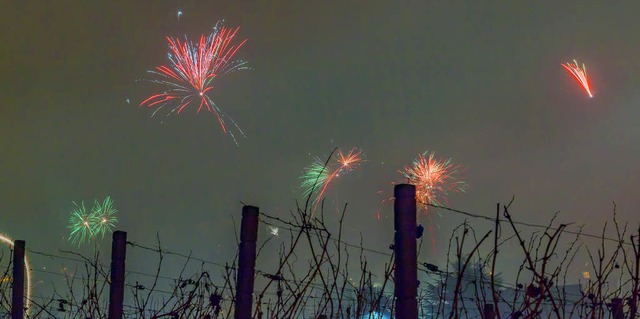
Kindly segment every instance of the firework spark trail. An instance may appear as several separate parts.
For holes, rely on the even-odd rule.
[[[593,98],[590,88],[589,80],[587,75],[586,68],[583,63],[581,68],[575,58],[572,65],[571,62],[561,64],[578,82],[584,89],[588,94],[590,98]]]
[[[29,318],[29,314],[31,309],[32,293],[32,272],[29,261],[25,251],[24,263],[26,282],[26,294],[24,304],[25,311],[24,312],[24,318]],[[7,244],[12,250],[14,246],[14,240],[0,233],[0,242],[5,242],[3,243]]]
[[[317,198],[312,211],[312,215],[314,214],[318,204],[325,193],[327,188],[330,184],[332,180],[336,177],[342,172],[347,172],[352,170],[362,161],[361,152],[363,151],[352,148],[346,156],[341,152],[343,151],[338,150],[338,157],[337,161],[339,165],[326,179],[326,181],[320,191]]]
[[[425,152],[417,157],[410,166],[405,166],[404,170],[398,171],[408,179],[408,182],[416,186],[416,200],[426,210],[428,204],[440,205],[444,201],[446,201],[446,196],[451,192],[464,192],[466,185],[457,175],[460,166],[453,163],[450,158],[444,161],[437,160],[434,153]]]
[[[178,114],[190,105],[199,103],[197,110],[197,114],[204,108],[215,115],[224,133],[229,133],[235,142],[235,136],[227,129],[225,118],[229,120],[244,137],[243,132],[233,119],[225,115],[221,108],[210,98],[209,94],[214,88],[214,82],[222,76],[241,69],[248,69],[246,61],[234,60],[235,55],[242,46],[246,43],[246,39],[237,44],[232,43],[240,27],[234,29],[228,28],[218,23],[214,29],[213,33],[207,36],[201,35],[199,41],[195,44],[187,38],[183,42],[176,38],[166,37],[169,44],[169,65],[163,65],[156,67],[155,71],[148,71],[158,76],[157,80],[151,80],[151,82],[167,86],[167,91],[152,95],[141,102],[139,106],[155,107],[154,115],[166,106],[172,107],[167,116],[175,112]]]
[[[313,216],[321,199],[324,195],[328,187],[335,178],[341,173],[345,173],[353,170],[363,161],[362,154],[362,150],[353,147],[346,155],[338,149],[337,157],[334,162],[338,165],[332,171],[328,168],[333,165],[331,156],[325,165],[318,158],[306,169],[305,174],[301,177],[302,181],[301,186],[304,189],[303,194],[305,197],[310,196],[317,191],[318,195],[314,198],[311,214]]]

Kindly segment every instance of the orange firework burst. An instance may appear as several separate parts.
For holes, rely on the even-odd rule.
[[[405,166],[404,170],[400,171],[408,180],[408,182],[416,186],[416,199],[418,203],[426,209],[427,205],[431,204],[438,205],[446,201],[446,196],[452,192],[464,192],[467,184],[458,177],[459,165],[453,163],[450,158],[443,161],[437,160],[434,153],[429,153],[425,152],[417,157],[410,166]]]
[[[341,166],[341,169],[350,171],[358,164],[363,161],[362,156],[361,158],[362,150],[356,149],[357,148],[352,148],[346,156],[339,149],[338,154],[338,162]]]

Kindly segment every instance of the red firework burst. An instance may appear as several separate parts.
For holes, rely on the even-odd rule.
[[[587,74],[585,65],[583,63],[582,67],[579,66],[577,61],[573,59],[573,63],[566,63],[561,65],[578,81],[578,82],[583,88],[589,96],[590,98],[594,98],[593,97],[590,87],[589,80]]]
[[[208,111],[214,113],[218,120],[223,131],[227,133],[225,117],[229,119],[242,134],[240,129],[234,121],[223,113],[220,107],[216,105],[209,95],[214,88],[214,82],[224,75],[238,70],[247,68],[247,62],[240,60],[234,60],[236,52],[246,43],[246,39],[234,45],[234,40],[239,28],[232,29],[218,24],[209,36],[202,35],[197,43],[190,42],[185,36],[184,42],[177,38],[167,37],[169,48],[169,65],[162,65],[149,72],[155,74],[158,78],[150,81],[164,86],[165,90],[161,93],[152,95],[140,103],[140,106],[156,108],[153,115],[166,107],[170,109],[167,115],[174,113],[178,114],[187,107],[191,105],[198,105],[197,110],[198,114],[204,107]]]

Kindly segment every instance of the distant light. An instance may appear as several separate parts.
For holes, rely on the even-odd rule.
[[[178,10],[177,13],[177,17],[180,18],[183,13],[181,10]]]
[[[279,229],[278,227],[269,225],[268,228],[270,234],[274,236],[278,236],[279,234]]]
[[[582,273],[584,279],[590,279],[590,272],[586,271]]]
[[[373,311],[372,313],[366,314],[361,318],[364,319],[370,319],[368,318],[375,319],[389,319],[390,317],[390,316],[386,314]]]

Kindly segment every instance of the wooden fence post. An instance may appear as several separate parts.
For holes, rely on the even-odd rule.
[[[250,319],[252,311],[253,287],[254,283],[256,256],[256,245],[257,239],[259,211],[258,207],[245,205],[242,210],[241,232],[240,237],[238,270],[236,288],[236,294],[234,319]]]
[[[414,185],[404,184],[399,184],[394,187],[394,215],[395,241],[394,245],[395,253],[395,286],[396,308],[396,318],[411,319],[416,319],[418,315],[417,306],[417,244],[416,233],[417,229],[416,212],[416,190]]]

